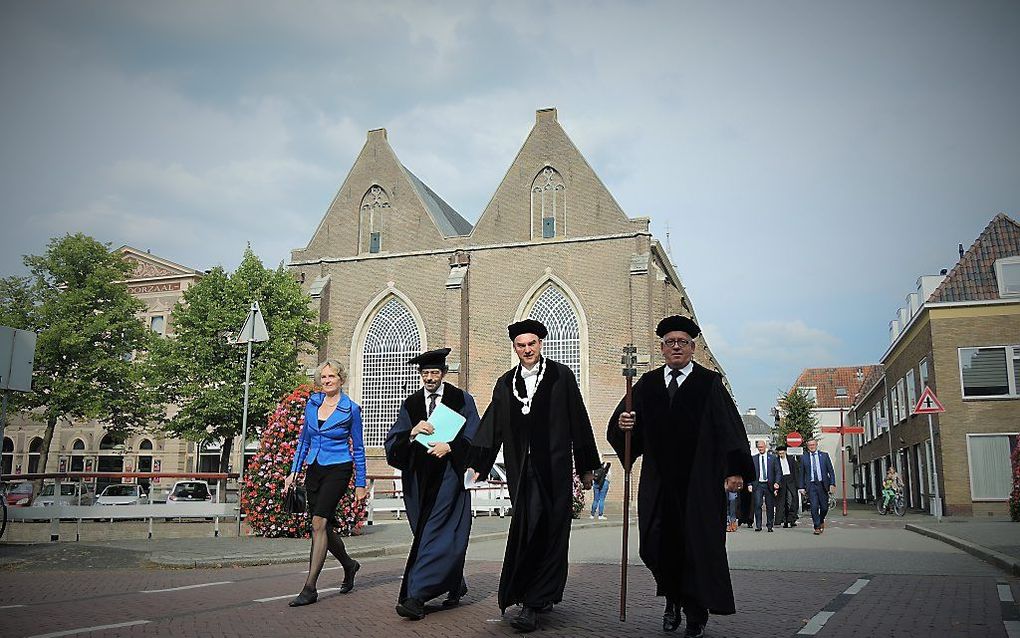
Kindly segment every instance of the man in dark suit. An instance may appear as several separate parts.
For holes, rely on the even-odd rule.
[[[775,448],[778,456],[779,470],[777,477],[780,486],[776,501],[778,518],[784,528],[795,527],[798,516],[798,488],[800,472],[800,464],[796,458],[787,455],[787,446],[781,445]]]
[[[752,457],[755,469],[755,480],[747,489],[752,492],[754,498],[753,507],[756,532],[760,532],[762,528],[762,506],[763,500],[766,508],[766,523],[768,532],[773,532],[775,509],[775,497],[779,488],[779,481],[778,461],[775,455],[767,451],[766,441],[760,440],[755,443],[759,453]]]
[[[835,489],[835,478],[833,466],[828,454],[817,450],[817,440],[812,438],[807,441],[807,452],[802,460],[800,478],[800,494],[806,493],[810,501],[810,508],[814,529],[813,534],[818,535],[824,531],[825,523],[825,517],[828,511],[829,495]]]

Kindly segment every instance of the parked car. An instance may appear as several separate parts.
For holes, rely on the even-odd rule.
[[[202,480],[184,480],[182,481],[177,481],[167,495],[166,503],[185,502],[195,502],[208,501],[212,500],[212,491],[206,481]]]
[[[89,486],[81,483],[61,483],[59,496],[54,497],[54,483],[49,483],[44,485],[40,493],[33,502],[33,506],[51,506],[55,504],[68,505],[79,505],[88,506],[94,503],[94,496]]]
[[[10,485],[6,495],[6,502],[9,507],[27,506],[30,504],[33,490],[32,484],[29,480]]]
[[[131,484],[113,484],[107,486],[99,496],[96,501],[96,505],[133,505],[142,504],[147,501],[145,493],[139,485]]]

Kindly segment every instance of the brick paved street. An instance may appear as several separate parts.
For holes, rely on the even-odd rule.
[[[403,564],[401,558],[364,559],[356,590],[347,596],[325,591],[317,604],[293,610],[285,603],[301,588],[303,567],[299,564],[184,570],[126,567],[106,569],[5,571],[0,586],[0,635],[7,637],[73,635],[61,633],[84,628],[120,625],[86,634],[92,636],[232,636],[339,635],[362,636],[509,636],[517,633],[501,620],[494,600],[500,565],[503,541],[475,543],[467,569],[470,591],[460,608],[432,613],[418,624],[398,618],[393,610]],[[709,636],[794,636],[824,609],[833,611],[816,636],[1007,636],[1002,616],[1016,610],[1000,600],[999,582],[1016,598],[1020,593],[1018,583],[968,555],[902,529],[835,527],[820,539],[798,529],[770,535],[741,532],[730,537],[732,554],[781,557],[784,567],[743,569],[735,555],[733,577],[740,613],[729,617],[712,617]],[[620,527],[574,530],[571,568],[565,601],[542,619],[542,636],[660,636],[661,607],[646,569],[636,564],[630,568],[628,622],[618,621],[618,566],[596,557],[617,555]],[[817,566],[817,551],[838,555],[838,546],[870,545],[873,560],[858,559],[861,570],[828,573]],[[803,544],[805,539],[827,541],[829,549],[807,547],[803,552],[779,550],[778,546]],[[337,586],[343,572],[336,568],[323,572],[319,591]],[[903,545],[910,545],[910,570],[895,567]]]

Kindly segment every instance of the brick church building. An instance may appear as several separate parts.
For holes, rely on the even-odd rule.
[[[370,130],[364,147],[305,248],[295,249],[289,265],[332,330],[318,358],[336,358],[349,368],[348,393],[362,405],[371,472],[387,472],[381,446],[401,400],[420,386],[417,371],[404,361],[429,348],[452,347],[449,381],[473,393],[482,412],[488,404],[495,379],[516,362],[506,331],[507,324],[531,316],[550,328],[542,353],[573,369],[591,416],[600,450],[607,459],[613,454],[605,439],[606,422],[624,390],[620,361],[622,347],[631,341],[639,348],[639,374],[662,363],[654,330],[659,318],[673,313],[695,317],[694,306],[662,245],[649,232],[648,217],[628,217],[557,121],[555,108],[537,111],[535,125],[473,226],[398,160],[384,129]],[[702,337],[695,357],[700,363],[719,372],[721,367]]]

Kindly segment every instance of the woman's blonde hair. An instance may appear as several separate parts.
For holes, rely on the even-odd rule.
[[[327,367],[331,368],[339,377],[341,386],[346,383],[347,377],[344,366],[338,361],[334,359],[326,359],[317,366],[313,378],[316,386],[321,386],[321,372]]]

